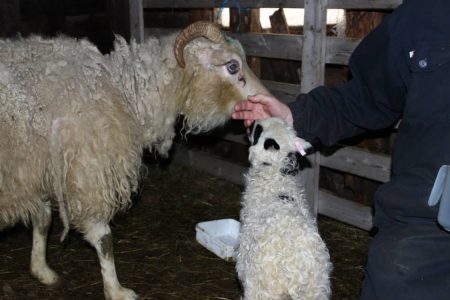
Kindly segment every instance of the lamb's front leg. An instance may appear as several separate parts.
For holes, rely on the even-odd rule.
[[[139,299],[133,290],[122,287],[119,282],[117,276],[114,263],[113,246],[113,241],[111,231],[109,225],[102,223],[88,223],[83,226],[86,240],[87,240],[93,245],[97,252],[100,264],[104,287],[104,292],[106,300],[128,300]]]
[[[58,275],[51,269],[49,267],[46,260],[47,238],[49,229],[51,222],[51,206],[50,202],[44,202],[39,209],[38,213],[32,217],[33,233],[33,241],[31,257],[31,274],[44,284],[49,285],[57,283],[58,279]]]

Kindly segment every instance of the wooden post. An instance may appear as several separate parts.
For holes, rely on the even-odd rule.
[[[276,33],[289,34],[289,29],[283,8],[280,8],[276,11],[269,17],[271,25],[271,31],[272,33]]]
[[[142,0],[128,0],[129,2],[129,18],[130,34],[130,38],[134,38],[138,43],[142,43],[144,40],[144,27],[143,4]]]
[[[260,23],[260,13],[259,8],[253,9],[248,10],[250,11],[241,12],[240,15],[236,9],[230,8],[230,31],[235,32],[239,29],[239,33],[248,32],[260,32],[262,31]],[[248,57],[248,64],[256,76],[260,77],[261,73],[261,61],[259,57]]]
[[[324,83],[326,44],[326,18],[327,0],[305,0],[304,34],[301,76],[301,92],[306,93],[318,86]],[[316,216],[318,209],[319,194],[318,192],[319,180],[320,158],[319,154],[313,154],[309,158],[313,167],[305,170],[305,181],[306,191],[312,212]]]
[[[324,83],[326,39],[326,14],[327,0],[305,0],[304,35],[302,61],[301,84],[301,92],[305,93]]]

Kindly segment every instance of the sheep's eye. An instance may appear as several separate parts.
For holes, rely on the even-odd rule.
[[[231,74],[233,75],[239,72],[240,69],[239,62],[233,59],[226,64],[227,71]]]

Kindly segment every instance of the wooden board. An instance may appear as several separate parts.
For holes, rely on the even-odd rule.
[[[244,180],[243,175],[246,170],[243,166],[240,166],[214,156],[205,152],[198,151],[191,149],[184,145],[177,144],[173,146],[175,147],[174,156],[175,161],[184,165],[195,167],[195,168],[206,172],[218,177],[222,178],[235,184],[242,185],[244,184]]]
[[[144,39],[144,23],[143,10],[142,1],[131,0],[127,0],[129,1],[128,10],[129,8],[129,18],[130,36],[136,40],[136,42],[141,43]]]
[[[236,184],[243,186],[244,182],[243,174],[246,172],[247,168],[234,164],[214,156],[208,153],[190,149],[186,145],[175,144],[176,149],[174,153],[174,160],[181,164],[194,167],[198,169]],[[371,208],[333,195],[323,190],[318,190],[318,196],[317,209],[319,214],[325,215],[360,228],[366,230],[370,230],[372,226],[372,215]]]
[[[222,0],[143,0],[143,4],[145,8],[212,8],[221,7],[223,2]],[[402,0],[329,0],[328,8],[337,8],[346,9],[350,8],[357,9],[393,9],[402,3]],[[303,8],[305,1],[303,0],[241,0],[237,3],[243,8],[265,8],[263,7],[272,8]],[[235,1],[228,1],[225,6],[228,7],[236,7]]]
[[[357,227],[366,230],[370,230],[372,227],[372,208],[352,201],[347,200],[343,198],[335,196],[330,193],[323,190],[319,190],[318,213]]]
[[[294,60],[298,61],[302,60],[303,44],[303,35],[279,34],[247,33],[226,33],[230,36],[240,41],[244,48],[247,55],[252,56],[283,59]],[[326,46],[325,63],[334,64],[346,65],[351,54],[361,40],[348,38],[326,37]],[[172,29],[152,28],[145,28],[145,36],[153,35],[158,36],[173,33],[177,31]]]
[[[244,34],[234,33],[228,35],[240,41],[244,48],[247,55],[271,58],[287,59],[299,61],[302,60],[302,55],[304,47],[304,35],[278,34],[248,33]],[[326,37],[325,50],[325,63],[346,65],[348,63],[349,57],[360,41],[359,39],[331,37]]]
[[[359,148],[351,147],[345,147],[338,150],[329,156],[321,155],[320,164],[322,166],[341,171],[360,176],[366,178],[381,182],[386,182],[390,179],[391,165],[391,158],[386,155],[369,152]]]

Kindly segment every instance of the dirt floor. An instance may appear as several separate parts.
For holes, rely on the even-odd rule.
[[[206,174],[172,163],[153,163],[149,167],[149,175],[143,183],[141,195],[135,200],[132,208],[125,214],[116,217],[112,225],[113,229],[116,265],[120,280],[123,285],[133,289],[144,299],[239,299],[239,286],[235,276],[234,263],[223,261],[197,243],[195,239],[195,224],[201,221],[225,218],[239,218],[239,199],[242,188]],[[59,243],[60,223],[56,218],[49,239],[48,260],[51,267],[61,275],[61,283],[55,287],[48,287],[41,284],[29,275],[29,260],[31,248],[31,231],[22,226],[17,226],[0,233],[0,299],[103,299],[103,290],[100,271],[95,251],[76,232],[72,232],[67,242]],[[319,217],[320,231],[329,248],[334,266],[332,277],[333,299],[358,299],[367,247],[370,238],[367,232],[343,224],[324,217]]]

